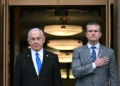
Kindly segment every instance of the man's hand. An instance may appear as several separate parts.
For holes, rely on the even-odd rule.
[[[101,59],[99,55],[95,61],[95,63],[97,67],[101,67],[107,64],[108,64],[109,60],[109,58],[107,57],[102,57]]]

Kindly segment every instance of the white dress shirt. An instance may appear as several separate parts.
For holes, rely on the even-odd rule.
[[[39,77],[39,75],[36,62],[36,50],[35,52],[32,48],[31,50],[32,60],[37,74]],[[41,61],[42,64],[43,62],[43,47],[41,50],[37,52],[39,55],[39,57]]]
[[[100,47],[100,43],[96,43],[98,44],[94,45],[96,48],[95,50],[96,54],[96,59],[98,57],[99,47]],[[90,52],[92,56],[92,48],[90,47],[94,46],[90,44],[88,42],[87,45],[90,51]],[[93,69],[97,68],[96,67],[95,63],[93,61],[92,66],[93,64]]]

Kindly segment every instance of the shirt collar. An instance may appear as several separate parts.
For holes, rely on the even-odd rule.
[[[100,43],[96,43],[98,44],[94,45],[98,50],[100,46]],[[88,48],[92,48],[90,47],[94,46],[89,43],[87,43]]]
[[[36,52],[41,56],[39,57],[43,57],[43,48],[39,51]],[[36,51],[32,49],[31,49],[31,53],[32,51],[35,55]]]

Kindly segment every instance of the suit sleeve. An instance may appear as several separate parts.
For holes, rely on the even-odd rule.
[[[118,86],[118,75],[116,61],[115,56],[113,51],[112,50],[111,54],[109,67],[110,79],[110,86]]]
[[[82,63],[80,62],[84,60],[80,60],[83,58],[79,56],[82,56],[80,54],[80,50],[78,53],[78,50],[74,50],[73,52],[72,63],[72,72],[74,77],[77,78],[81,77],[88,74],[93,73],[93,68],[92,63],[91,63],[84,65],[80,64]]]
[[[21,63],[19,55],[18,57],[17,55],[16,60],[14,72],[14,75],[13,86],[21,86],[21,73],[20,70],[21,72],[20,68],[21,70],[20,65]]]
[[[55,63],[54,72],[54,76],[55,86],[62,86],[62,82],[61,78],[60,67],[58,59],[58,56],[56,54],[55,59]]]

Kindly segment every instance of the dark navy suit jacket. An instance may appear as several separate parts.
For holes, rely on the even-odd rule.
[[[35,70],[31,55],[31,52],[29,51],[20,55],[17,56],[16,61],[15,67],[14,78],[14,86],[62,86],[61,79],[60,68],[59,64],[58,57],[57,55],[50,52],[44,50],[44,54],[43,59],[42,68],[40,73],[38,77],[37,74]]]

